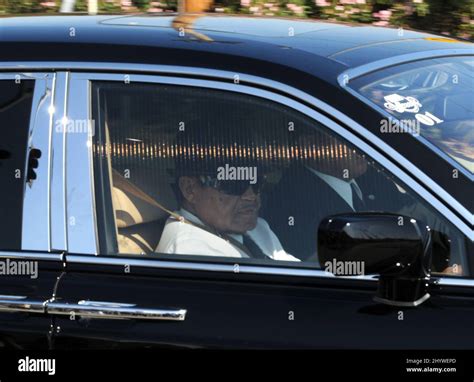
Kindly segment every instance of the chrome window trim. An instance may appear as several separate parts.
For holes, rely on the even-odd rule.
[[[376,110],[385,117],[391,120],[396,119],[396,117],[380,106],[371,100],[365,97],[352,88],[348,86],[350,81],[359,77],[370,74],[375,71],[386,69],[386,68],[422,60],[448,57],[459,56],[470,56],[474,54],[474,48],[472,49],[443,50],[431,52],[421,52],[404,55],[378,61],[368,64],[346,70],[338,76],[338,82],[340,86],[361,101],[370,107]],[[458,162],[437,146],[421,135],[411,135],[450,164],[454,168],[458,170],[470,180],[474,182],[474,173],[472,173]],[[474,225],[474,215],[471,213],[470,223]]]
[[[24,185],[22,228],[22,250],[51,251],[50,225],[50,188],[51,166],[52,112],[54,108],[55,84],[56,75],[52,73],[39,73],[31,74],[24,74],[24,79],[35,79],[35,84],[27,145],[25,167],[23,177]],[[37,177],[30,186],[25,182],[28,168],[28,157],[31,147],[41,150],[42,155],[39,161],[39,166],[35,170]]]
[[[349,69],[342,73],[338,78],[339,83],[343,86],[344,81],[347,82],[360,76],[368,74],[371,72],[380,70],[386,68],[420,60],[446,57],[453,56],[457,56],[474,55],[474,48],[467,49],[448,49],[434,50],[404,54],[376,61]]]
[[[278,267],[256,266],[237,263],[233,264],[191,262],[150,259],[137,259],[117,257],[118,258],[74,255],[67,255],[67,263],[75,264],[104,265],[116,265],[122,268],[126,266],[131,268],[136,267],[179,270],[202,271],[231,273],[236,274],[256,274],[278,276],[288,276],[318,278],[343,279],[359,281],[368,281],[375,284],[378,280],[378,276],[353,276],[337,277],[330,273],[319,269],[307,269]],[[447,286],[469,287],[474,288],[474,279],[443,277],[438,277],[435,275],[432,282],[436,285]]]
[[[435,281],[436,286],[437,285],[444,286],[455,286],[466,287],[470,287],[474,288],[474,279],[470,279],[460,278],[458,279],[450,277],[446,277],[444,278],[442,277]]]
[[[458,217],[447,207],[436,199],[433,195],[414,180],[406,173],[380,153],[349,131],[322,114],[292,99],[266,90],[258,89],[243,84],[225,83],[208,80],[152,75],[129,75],[129,83],[136,82],[202,87],[228,91],[255,96],[285,105],[313,119],[347,140],[391,172],[411,188],[444,217],[450,221],[468,237],[474,240],[474,231]],[[71,73],[71,82],[87,82],[96,80],[119,81],[124,81],[123,74],[99,73]],[[97,233],[94,238],[90,236],[82,237],[82,246],[87,239],[90,243],[85,246],[98,248]],[[97,252],[86,252],[77,250],[73,246],[68,249],[73,253],[82,253],[97,254]],[[84,186],[78,183],[76,178],[71,181],[76,183],[73,187],[82,188],[86,192]],[[91,167],[89,176],[93,175]],[[73,92],[70,97],[74,97]],[[87,207],[89,210],[89,201]]]
[[[61,251],[67,251],[66,210],[66,176],[65,172],[66,160],[66,135],[64,129],[58,128],[67,114],[67,97],[69,82],[69,73],[65,72],[57,72],[56,77],[55,106],[53,118],[51,160],[51,193],[50,198],[51,208],[50,212],[51,236],[51,246],[52,250]]]
[[[0,62],[0,70],[24,70],[28,68],[38,70],[80,70],[121,72],[123,74],[134,72],[155,74],[154,73],[180,74],[201,76],[234,82],[234,76],[239,75],[240,82],[263,86],[283,92],[311,104],[315,107],[330,114],[340,122],[356,132],[363,134],[375,147],[379,148],[395,162],[409,172],[429,188],[448,205],[452,207],[472,225],[474,225],[474,215],[445,190],[435,182],[427,175],[378,137],[340,111],[328,104],[311,95],[291,86],[266,78],[234,72],[204,68],[180,66],[107,62],[63,62],[26,61],[22,62]],[[410,54],[398,56],[400,60],[413,60],[421,58],[448,56],[457,53],[462,55],[466,54],[464,49],[442,50]],[[397,58],[378,61],[378,65],[397,64]],[[468,237],[474,241],[474,230]]]
[[[66,134],[66,161],[65,165],[66,171],[66,215],[67,247],[69,252],[78,253],[99,254],[95,201],[92,143],[92,136],[89,132],[69,131],[69,124]],[[74,73],[70,73],[66,118],[67,122],[72,122],[74,126],[82,127],[84,122],[88,124],[92,121],[90,107],[90,82],[77,78]]]
[[[47,261],[64,262],[64,254],[52,253],[42,253],[23,251],[25,252],[18,252],[0,251],[0,259],[6,258],[15,259],[27,260],[40,261]]]
[[[319,269],[313,269],[292,268],[278,267],[258,266],[243,264],[236,262],[235,264],[213,263],[174,261],[151,259],[136,259],[120,257],[116,258],[84,255],[67,255],[67,263],[76,264],[113,265],[135,267],[142,267],[164,269],[204,271],[231,273],[264,274],[290,276],[337,278],[332,274]],[[375,276],[358,276],[354,277],[340,277],[340,278],[357,280],[376,281]]]

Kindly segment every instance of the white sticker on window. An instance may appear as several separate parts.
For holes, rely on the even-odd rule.
[[[408,96],[406,97],[396,94],[390,94],[392,95],[385,96],[384,99],[385,100],[384,107],[390,110],[397,111],[395,112],[401,113],[408,112],[413,113],[417,113],[422,105],[416,98]]]
[[[417,113],[415,116],[416,120],[421,123],[430,126],[444,122],[441,119],[426,111],[423,113],[418,113],[422,105],[416,98],[408,96],[407,97],[396,94],[392,94],[384,97],[385,102],[384,105],[385,108],[401,113],[409,112],[410,113]]]

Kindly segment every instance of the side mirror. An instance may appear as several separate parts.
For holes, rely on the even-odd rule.
[[[392,214],[378,213],[349,213],[327,217],[320,224],[318,234],[318,255],[321,265],[336,276],[346,276],[379,274],[378,288],[374,301],[395,306],[413,307],[421,304],[429,298],[428,283],[431,274],[432,244],[431,233],[429,227],[420,225],[416,220],[409,217]]]

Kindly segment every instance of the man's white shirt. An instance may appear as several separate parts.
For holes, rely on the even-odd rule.
[[[225,239],[205,230],[191,224],[171,218],[169,218],[166,223],[159,243],[156,249],[157,253],[229,257],[246,258],[250,257],[245,252]],[[258,246],[265,255],[274,260],[289,261],[300,261],[300,260],[285,252],[279,240],[270,228],[267,222],[263,218],[258,218],[256,227],[252,230],[248,231],[247,234]],[[185,219],[193,223],[204,225],[202,221],[196,216],[185,209],[182,209],[176,212]],[[243,243],[243,236],[238,234],[228,234],[240,243]]]

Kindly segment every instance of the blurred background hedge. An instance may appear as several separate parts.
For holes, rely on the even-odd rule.
[[[347,22],[368,23],[381,26],[388,25],[406,27],[474,40],[474,0],[328,0],[215,0],[207,11],[221,13],[232,13],[274,16],[287,16]],[[99,13],[114,13],[143,12],[156,13],[177,11],[177,0],[98,0]],[[62,0],[0,0],[0,15],[48,13],[58,13]],[[76,0],[75,12],[87,12],[87,0]]]

